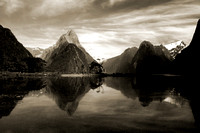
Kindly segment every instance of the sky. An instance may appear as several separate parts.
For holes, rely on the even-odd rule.
[[[200,0],[0,0],[0,24],[4,27],[11,29],[11,30],[19,41],[26,47],[35,47],[46,48],[55,44],[56,42],[62,34],[67,33],[68,29],[72,29],[77,33],[81,45],[95,58],[110,58],[119,55],[126,49],[130,47],[138,47],[143,40],[149,41],[154,45],[171,43],[182,39],[187,44],[189,44],[192,38],[197,22],[200,17]]]

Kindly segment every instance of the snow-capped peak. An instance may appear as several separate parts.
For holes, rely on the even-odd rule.
[[[164,45],[169,51],[172,57],[175,58],[177,54],[181,53],[181,52],[186,46],[186,44],[181,40],[173,43],[172,43]]]
[[[185,47],[187,45],[181,40],[179,40],[179,41],[168,44],[164,45],[168,50],[173,50],[171,49],[177,48],[177,46]]]
[[[75,30],[69,29],[67,33],[65,34],[64,35],[65,38],[68,43],[72,43],[77,45],[79,48],[81,46],[77,35],[74,31]]]

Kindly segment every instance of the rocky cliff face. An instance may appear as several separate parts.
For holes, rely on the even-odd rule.
[[[107,74],[108,73],[130,73],[132,68],[131,67],[131,62],[136,53],[138,49],[139,48],[133,47],[131,48],[129,48],[124,51],[121,55],[108,59],[107,61],[103,63],[103,66]]]
[[[71,44],[65,43],[67,44],[60,45],[57,49],[53,51],[51,55],[47,61],[47,71],[53,71],[67,73],[89,73],[89,67],[86,59],[84,54],[76,45],[72,44]]]
[[[156,74],[165,73],[165,72],[169,66],[169,65],[171,61],[171,57],[169,51],[163,46],[162,45],[158,46],[153,46],[150,42],[146,41],[143,41],[140,45],[140,46],[132,61],[132,73],[136,73],[138,75],[147,75]]]
[[[182,51],[180,54],[178,54],[173,62],[173,69],[174,73],[178,74],[189,75],[195,75],[200,73],[200,69],[199,71],[200,66],[198,61],[199,59],[200,40],[200,19],[197,24],[196,29],[193,36],[192,40],[189,46],[183,50]]]

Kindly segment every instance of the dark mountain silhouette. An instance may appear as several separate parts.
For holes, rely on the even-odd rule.
[[[9,28],[3,28],[0,24],[0,71],[4,71],[19,72],[35,72],[42,71],[44,65],[40,65],[44,63],[45,64],[43,60],[35,58],[33,58],[32,54],[19,42]],[[32,64],[29,63],[29,62],[26,61],[30,61],[31,60]],[[34,64],[35,64],[35,66],[33,65],[31,65]],[[34,66],[36,68],[33,68]]]
[[[138,49],[139,48],[133,47],[131,48],[129,48],[124,51],[121,55],[108,59],[107,61],[103,63],[103,66],[107,74],[108,73],[130,73],[132,68],[131,67],[131,62],[136,53]]]
[[[199,59],[200,40],[200,39],[200,21],[199,19],[192,39],[189,46],[183,50],[182,51],[180,54],[178,54],[173,62],[172,68],[173,66],[173,72],[177,74],[187,75],[191,75],[198,74],[200,73],[200,65],[198,61]]]
[[[0,26],[0,70],[3,71],[26,71],[27,69],[26,61],[25,63],[23,60],[23,59],[27,58],[31,58],[33,57],[29,51],[25,49],[23,45],[19,42],[18,41],[14,35],[11,31],[11,30],[7,28],[2,28],[4,27]]]
[[[153,46],[150,42],[146,41],[143,41],[140,45],[140,46],[137,52],[132,60],[132,73],[136,73],[138,75],[146,75],[157,74],[166,73],[166,71],[168,68],[171,61],[172,60],[169,52],[163,45],[157,46]]]
[[[46,62],[40,58],[26,58],[22,61],[25,61],[28,68],[28,72],[32,73],[37,72],[43,72],[44,71],[46,66]]]

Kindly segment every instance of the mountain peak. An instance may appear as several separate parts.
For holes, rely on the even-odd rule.
[[[142,46],[147,46],[152,45],[151,42],[144,40],[140,45],[140,46],[144,47]]]
[[[190,47],[195,47],[196,50],[198,50],[197,47],[199,48],[199,45],[196,45],[199,43],[200,39],[199,40],[200,30],[200,18],[197,23],[197,25],[195,31],[193,35],[193,37],[190,43]],[[192,46],[195,45],[197,46]]]
[[[171,57],[175,58],[177,54],[181,53],[182,50],[186,48],[186,44],[181,40],[168,44],[163,45],[169,52],[171,56]]]
[[[65,42],[66,40],[68,43],[72,43],[78,46],[79,47],[81,47],[81,44],[80,43],[77,35],[73,29],[69,29],[66,34],[65,33],[62,37],[61,35],[63,41],[63,38]]]
[[[163,45],[169,50],[171,50],[179,46],[184,47],[187,45],[181,40],[171,43]]]
[[[144,49],[142,50],[147,49],[153,49],[153,44],[151,42],[147,41],[144,41],[140,44],[139,49]]]
[[[75,31],[72,29],[68,29],[67,33],[65,33],[69,36],[72,35],[76,35]]]

